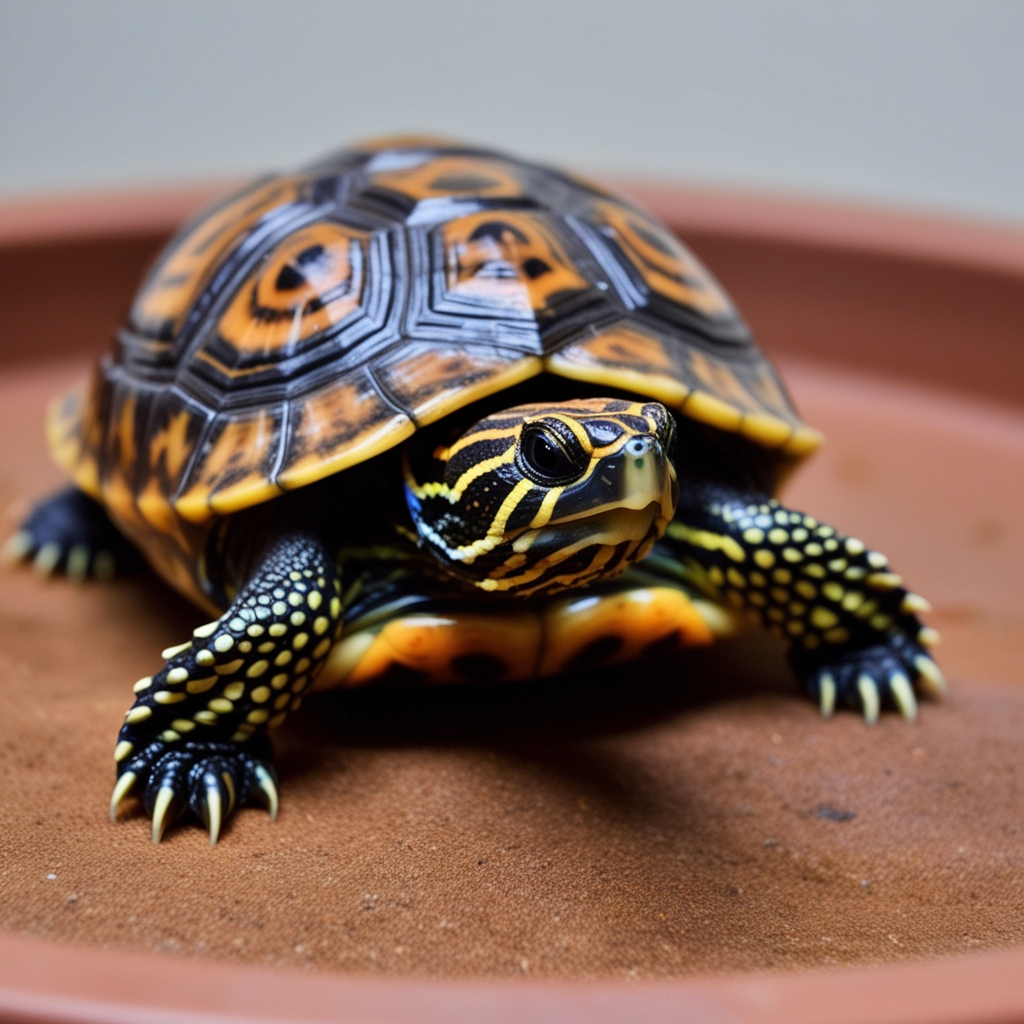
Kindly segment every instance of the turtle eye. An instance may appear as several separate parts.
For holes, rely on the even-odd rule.
[[[589,463],[589,459],[581,452],[570,452],[558,437],[542,425],[530,424],[523,428],[519,448],[519,462],[526,475],[537,483],[548,486],[570,483],[581,476]]]

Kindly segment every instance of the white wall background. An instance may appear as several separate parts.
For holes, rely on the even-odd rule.
[[[590,172],[639,174],[759,189],[782,189],[1024,221],[1024,0],[674,0],[52,0],[0,0],[0,195],[190,180],[292,166],[352,138],[401,130],[436,131],[491,143]]]

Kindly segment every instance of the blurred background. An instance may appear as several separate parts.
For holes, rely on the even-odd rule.
[[[789,0],[588,0],[363,0],[178,0],[164,4],[132,0],[1,0],[0,5],[0,199],[134,185],[187,184],[293,166],[355,138],[399,131],[437,132],[477,140],[598,175],[631,176],[894,205],[1013,222],[1024,220],[1024,7],[1020,0],[871,0],[850,4]]]

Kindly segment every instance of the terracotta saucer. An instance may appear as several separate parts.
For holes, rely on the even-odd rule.
[[[140,815],[107,822],[111,744],[132,680],[152,670],[154,655],[202,618],[148,576],[86,588],[7,572],[0,588],[0,659],[5,697],[0,729],[0,1021],[752,1021],[1006,1021],[1024,1019],[1024,587],[1024,232],[887,212],[625,183],[629,190],[687,239],[727,287],[783,372],[805,417],[829,435],[829,446],[789,485],[788,501],[871,541],[933,605],[952,696],[910,725],[889,715],[873,730],[849,713],[825,724],[795,692],[778,648],[753,636],[658,668],[632,669],[588,683],[473,691],[327,696],[286,728],[279,744],[284,810],[276,825],[255,809],[239,813],[214,851],[197,828],[177,828],[155,849]],[[211,188],[0,206],[0,500],[14,514],[61,479],[44,457],[41,407],[104,349],[149,257]]]

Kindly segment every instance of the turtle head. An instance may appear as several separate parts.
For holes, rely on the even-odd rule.
[[[671,459],[675,433],[674,419],[663,405],[616,399],[588,399],[516,406],[482,418],[450,444],[433,447],[413,439],[405,455],[405,495],[421,543],[435,555],[448,572],[484,590],[525,596],[581,586],[616,574],[646,556],[674,514],[679,489]]]

